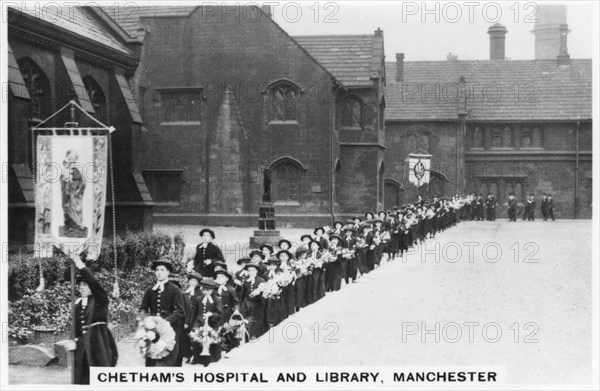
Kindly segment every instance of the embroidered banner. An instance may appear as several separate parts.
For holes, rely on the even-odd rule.
[[[52,136],[37,136],[37,155],[38,168],[36,188],[35,250],[38,257],[51,256],[53,247],[64,248],[65,252],[74,251],[78,254],[86,250],[88,259],[96,259],[99,254],[103,234],[106,194],[107,160],[108,136],[75,135],[56,135]]]
[[[430,179],[430,173],[431,155],[421,154],[409,154],[408,159],[408,166],[409,182],[417,186],[428,184]]]

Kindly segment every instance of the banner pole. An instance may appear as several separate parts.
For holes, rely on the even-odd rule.
[[[71,327],[71,339],[75,340],[76,336],[75,327],[76,318],[75,309],[75,269],[74,264],[71,260],[70,265],[70,269],[71,291],[71,320],[72,318]],[[71,359],[71,384],[75,384],[75,350],[69,351]]]

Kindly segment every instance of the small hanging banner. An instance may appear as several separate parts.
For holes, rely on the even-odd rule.
[[[102,241],[106,197],[108,135],[90,135],[74,127],[69,135],[37,136],[37,160],[38,165],[36,189],[35,250],[38,257],[52,256],[53,247],[64,249],[66,254],[87,252],[87,259],[93,260],[98,257]]]
[[[408,154],[408,166],[409,182],[417,186],[429,183],[430,173],[431,155],[427,154]]]

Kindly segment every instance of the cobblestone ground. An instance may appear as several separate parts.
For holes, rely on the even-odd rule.
[[[495,222],[464,222],[415,248],[403,258],[389,262],[352,284],[293,315],[259,340],[236,349],[213,367],[218,368],[242,366],[359,366],[459,365],[504,367],[507,381],[511,383],[587,383],[591,376],[591,321],[592,225],[590,221],[523,222],[511,223],[500,220]],[[28,367],[10,366],[10,383],[69,383],[68,371],[52,369],[35,369],[36,377]],[[246,228],[216,228],[217,244],[225,246],[224,250],[228,263],[232,264],[245,250],[244,246],[253,230]],[[121,342],[119,366],[144,365],[133,343]],[[176,228],[163,226],[157,229],[183,232],[188,244],[187,251],[191,254],[198,241],[199,227],[186,226]],[[281,235],[293,241],[308,230],[302,229],[283,229]]]

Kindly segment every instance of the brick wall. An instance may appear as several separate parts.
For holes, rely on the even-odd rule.
[[[148,131],[143,134],[143,169],[182,169],[181,202],[176,206],[159,205],[155,211],[165,213],[256,213],[261,202],[263,169],[282,156],[298,160],[305,168],[298,205],[275,205],[278,212],[299,213],[321,213],[329,211],[330,175],[330,100],[331,77],[282,31],[263,16],[254,23],[247,18],[228,17],[222,20],[219,14],[208,15],[200,9],[188,18],[143,19],[142,23],[150,32],[146,38],[139,85],[147,88],[149,99],[145,100],[145,126]],[[196,86],[204,90],[201,124],[161,126],[157,116],[160,106],[159,87]],[[288,79],[299,85],[304,93],[298,98],[297,123],[270,123],[265,107],[267,96],[262,94],[269,84],[280,79]],[[223,115],[225,92],[229,88],[234,99],[227,104],[232,113],[227,119]],[[215,198],[231,191],[237,195],[224,204]],[[229,140],[222,139],[224,132],[229,134]]]

